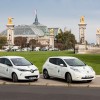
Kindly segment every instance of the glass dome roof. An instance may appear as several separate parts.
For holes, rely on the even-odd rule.
[[[29,35],[42,36],[49,35],[49,32],[47,26],[45,26],[39,23],[38,20],[37,16],[36,14],[35,22],[31,25],[19,25],[14,27],[14,34],[15,36],[19,35],[17,36],[22,35],[22,36],[25,35]],[[1,35],[6,36],[7,36],[7,30],[3,30],[5,31],[1,32]]]

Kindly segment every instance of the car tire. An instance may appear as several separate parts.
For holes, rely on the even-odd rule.
[[[18,78],[15,72],[14,74],[13,72],[12,77],[13,82],[18,82]]]
[[[47,70],[45,70],[47,69],[43,70],[43,75],[44,79],[49,79],[50,77]]]
[[[65,78],[67,82],[68,83],[72,83],[72,77],[70,73],[67,73],[65,76]]]

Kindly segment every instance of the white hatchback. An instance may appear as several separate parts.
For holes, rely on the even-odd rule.
[[[39,72],[38,68],[23,57],[17,56],[3,56],[1,57],[0,58],[0,76],[2,77],[9,78],[13,80],[13,82],[17,82],[19,80],[38,80],[39,76]]]
[[[46,79],[52,77],[50,76],[64,79],[69,83],[71,83],[73,81],[84,81],[91,82],[95,77],[95,71],[92,69],[93,68],[87,65],[83,62],[77,58],[75,57],[59,56],[55,57],[49,57],[45,63],[44,62],[43,69],[43,77]]]

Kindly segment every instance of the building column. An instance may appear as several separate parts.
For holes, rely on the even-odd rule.
[[[14,44],[14,24],[12,23],[12,19],[14,18],[8,18],[8,24],[6,25],[7,27],[7,42],[8,46],[13,46]]]
[[[49,47],[53,49],[54,49],[54,30],[52,28],[50,31],[50,40],[49,44],[50,42]]]
[[[97,29],[96,37],[96,41],[97,45],[99,45],[100,47],[100,29]]]
[[[80,20],[80,24],[78,24],[79,26],[79,43],[81,44],[85,44],[86,42],[85,37],[85,33],[86,25],[88,24],[85,24],[84,17],[83,15]]]

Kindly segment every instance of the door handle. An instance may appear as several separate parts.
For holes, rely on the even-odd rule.
[[[58,70],[58,74],[60,71],[61,70]]]
[[[8,68],[5,70],[8,71]]]

